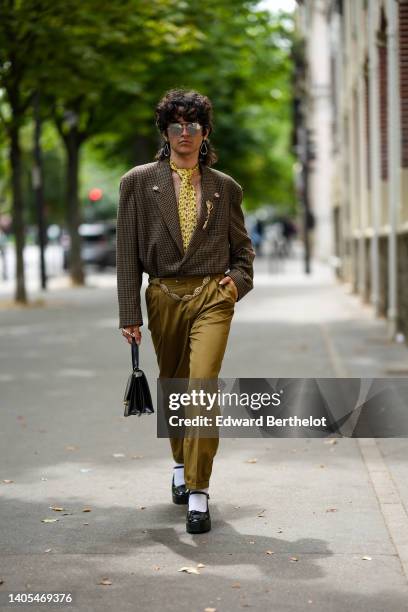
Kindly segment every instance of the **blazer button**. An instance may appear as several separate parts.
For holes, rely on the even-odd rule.
[[[153,190],[157,191],[159,188],[157,185],[154,185],[153,188]]]

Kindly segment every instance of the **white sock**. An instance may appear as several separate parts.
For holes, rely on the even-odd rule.
[[[208,499],[206,495],[192,494],[194,495],[189,495],[189,501],[188,510],[194,510],[198,511],[203,512],[207,511],[207,503]],[[201,491],[207,493],[209,492],[209,488],[205,488],[203,489],[197,489],[197,491]]]
[[[176,463],[173,469],[174,478],[174,482],[175,486],[179,486],[185,484],[184,473],[184,464],[180,464]]]

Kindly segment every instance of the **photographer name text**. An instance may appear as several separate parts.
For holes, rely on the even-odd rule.
[[[273,415],[261,415],[255,418],[239,418],[228,416],[218,415],[214,417],[204,416],[196,416],[191,418],[183,417],[176,415],[169,416],[169,425],[175,427],[211,427],[215,426],[222,427],[261,427],[265,426],[272,427],[312,427],[327,426],[326,417],[317,418],[310,416],[306,418],[302,418],[295,416],[284,418],[278,418]]]

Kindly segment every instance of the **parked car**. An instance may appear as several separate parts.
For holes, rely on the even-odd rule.
[[[79,234],[81,238],[81,255],[83,263],[96,265],[101,269],[116,265],[116,222],[106,222],[84,223],[79,226]],[[69,268],[70,246],[70,237],[66,230],[64,230],[61,237],[61,242],[63,249],[63,266],[65,270]]]

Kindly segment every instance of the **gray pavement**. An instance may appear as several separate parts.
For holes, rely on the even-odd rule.
[[[185,533],[185,508],[172,505],[169,492],[172,463],[167,440],[156,439],[155,416],[124,419],[121,399],[130,365],[130,349],[118,332],[114,273],[89,275],[87,287],[70,289],[63,279],[54,279],[50,293],[31,291],[31,298],[41,300],[29,308],[6,308],[6,294],[0,304],[0,372],[2,424],[0,438],[0,603],[5,610],[6,592],[73,593],[74,603],[64,609],[200,612],[209,609],[226,612],[240,609],[290,611],[340,611],[400,612],[408,610],[408,516],[407,441],[403,438],[384,440],[260,439],[221,439],[209,492],[213,529],[207,534],[192,536]],[[328,268],[315,265],[312,277],[305,277],[298,261],[287,262],[279,274],[269,275],[264,262],[257,260],[254,290],[237,304],[221,377],[255,377],[394,376],[408,369],[407,346],[388,343],[385,322],[374,318],[370,310],[333,279]],[[146,322],[142,329],[141,362],[155,393],[156,362]],[[181,567],[200,565],[197,575],[178,571]],[[29,605],[29,610],[58,609],[50,605]],[[42,523],[45,518],[59,519],[52,523]],[[98,584],[106,577],[111,584]]]

